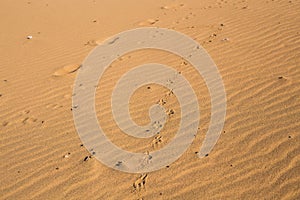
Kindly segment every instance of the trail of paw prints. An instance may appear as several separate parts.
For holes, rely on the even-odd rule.
[[[170,28],[175,29],[177,29],[176,25],[182,24],[186,26],[188,24],[190,24],[190,20],[196,17],[196,13],[192,11],[192,7],[189,8],[186,4],[181,3],[179,4],[175,4],[171,5],[161,6],[161,10],[163,11],[163,15],[167,15],[166,16],[170,14],[170,15],[174,16],[174,14],[180,18],[174,17],[176,18],[172,17],[173,21],[170,23],[168,23],[172,25],[171,26]],[[196,26],[191,25],[189,26],[186,27],[190,29],[196,28],[194,27]],[[177,13],[174,13],[175,12]]]
[[[21,119],[21,123],[24,125],[34,123],[44,123],[44,121],[40,121],[33,115],[32,115],[30,110],[26,110],[22,112],[21,112],[19,116]]]
[[[161,147],[163,143],[163,138],[160,133],[161,132],[158,132],[151,142],[150,145],[152,148],[153,149],[157,149]],[[164,96],[157,101],[157,105],[158,104],[164,107],[167,105],[168,100],[174,96],[173,90],[171,89],[167,91]],[[175,83],[178,76],[179,74],[180,76],[181,72],[177,72],[177,73],[173,75],[175,76],[167,80],[167,85],[171,88],[173,87],[171,86]],[[175,113],[175,110],[170,108],[167,108],[165,112],[168,118],[166,119],[170,119]],[[160,125],[159,123],[158,125]]]
[[[88,41],[83,45],[86,46],[92,46],[92,47],[96,46],[101,42],[99,42],[95,40],[92,39]]]
[[[224,8],[228,6],[232,6],[236,9],[247,9],[248,7],[248,2],[246,0],[234,1],[234,2],[226,0],[216,0],[218,1],[214,1],[214,3],[209,4],[201,8],[201,9],[205,10],[209,9]]]
[[[209,36],[201,42],[201,45],[206,46],[204,45],[209,44],[215,41],[216,40],[218,40],[224,42],[228,42],[229,40],[229,38],[223,36],[224,37],[220,37],[220,35],[222,35],[222,32],[225,27],[225,24],[223,23],[218,24],[220,25],[212,25],[208,27],[211,29],[211,32]]]
[[[21,122],[24,124],[32,123],[37,121],[37,118],[36,118],[30,114],[30,110],[26,110],[21,113],[22,118]]]
[[[147,189],[145,188],[146,182],[148,176],[147,174],[143,174],[141,175],[140,176],[140,177],[136,179],[136,181],[132,184],[133,188],[133,192],[137,194],[138,198],[136,199],[142,200],[143,198],[142,196],[143,190]]]
[[[184,7],[186,5],[182,3],[174,3],[176,4],[165,5],[160,7],[160,9],[165,10],[177,11],[178,10]]]
[[[173,91],[171,90],[169,90],[165,95],[165,96],[161,98],[157,101],[157,105],[158,104],[162,106],[165,106],[167,103],[170,97],[174,95]],[[166,113],[169,118],[173,115],[175,114],[175,113],[174,109],[168,109],[167,108]]]
[[[16,115],[16,119],[11,122],[12,121],[2,121],[1,125],[4,127],[6,127],[13,124],[20,124],[24,125],[31,124],[35,123],[35,124],[39,123],[43,124],[44,122],[45,121],[41,121],[33,115],[32,115],[30,110],[27,110],[23,111]]]
[[[162,5],[160,8],[164,13],[162,14],[167,15],[168,13],[166,12],[172,12],[177,11],[181,9],[185,6],[183,3],[179,3],[179,4],[166,5]],[[157,26],[159,24],[160,20],[157,16],[156,18],[149,18],[149,19],[137,22],[136,26],[137,25],[140,26],[150,26],[155,25]]]

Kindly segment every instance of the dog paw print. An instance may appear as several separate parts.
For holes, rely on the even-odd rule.
[[[38,120],[38,119],[34,117],[30,114],[30,110],[26,110],[24,111],[19,115],[22,117],[21,123],[22,122],[25,126],[25,124],[37,122]]]
[[[151,145],[153,148],[157,148],[162,142],[162,136],[158,135],[157,136],[156,135],[151,143]]]
[[[133,186],[134,190],[139,191],[144,188],[145,188],[146,180],[146,179],[148,175],[146,174],[144,174],[140,176],[133,184]]]
[[[172,109],[168,109],[166,112],[166,113],[169,117],[175,114],[175,111]]]

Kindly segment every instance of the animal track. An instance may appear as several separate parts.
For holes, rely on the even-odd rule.
[[[162,106],[166,104],[167,103],[166,100],[164,100],[163,98],[159,100],[158,103],[158,104]]]
[[[90,40],[88,41],[83,45],[88,46],[97,46],[98,44],[99,43],[95,40]]]
[[[174,113],[175,115],[175,111],[172,109],[168,109],[166,112],[166,113],[169,117],[173,115]]]
[[[139,191],[144,188],[145,188],[146,180],[146,179],[148,175],[146,174],[141,175],[133,184],[133,187],[135,191]]]
[[[139,26],[143,26],[152,25],[156,24],[159,20],[160,19],[149,19],[145,21],[143,21],[138,23]]]
[[[62,68],[58,70],[53,73],[53,76],[57,77],[72,73],[76,72],[76,71],[82,66],[77,64],[73,64],[71,65],[67,65]]]
[[[2,121],[2,126],[6,126],[9,125],[9,122],[5,121],[3,123]]]
[[[21,122],[24,124],[33,123],[33,122],[37,122],[38,119],[32,116],[30,116],[30,110],[26,110],[24,111],[20,114],[20,118],[21,116],[22,118]]]
[[[217,26],[214,25],[209,27],[212,29],[213,29],[211,34],[202,42],[202,45],[210,43],[217,39],[217,36],[222,32],[224,25],[222,22],[221,24],[220,24]],[[221,41],[228,41],[228,38],[224,39]]]
[[[45,107],[47,108],[50,108],[54,110],[59,109],[57,108],[62,108],[63,106],[62,105],[54,104],[49,104]]]
[[[158,136],[155,136],[151,143],[151,146],[154,148],[156,148],[163,142],[162,137],[161,135],[156,135]]]
[[[160,8],[163,10],[169,10],[176,11],[181,8],[185,6],[183,3],[179,3],[181,4],[176,4],[161,6]]]

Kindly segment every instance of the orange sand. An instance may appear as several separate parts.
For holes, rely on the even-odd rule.
[[[200,199],[299,199],[300,195],[300,17],[300,2],[296,0],[235,0],[231,1],[219,0],[188,0],[132,1],[90,0],[86,1],[44,0],[1,0],[0,5],[0,120],[0,199]],[[227,95],[227,113],[224,130],[217,144],[208,157],[200,159],[195,155],[202,143],[209,124],[210,114],[209,93],[201,76],[194,73],[193,67],[185,64],[176,56],[153,50],[134,52],[115,62],[105,73],[99,84],[96,96],[97,116],[108,136],[114,143],[127,150],[141,152],[156,150],[162,147],[173,137],[178,125],[178,112],[180,108],[175,97],[168,98],[166,108],[175,110],[160,139],[154,138],[138,140],[121,133],[112,119],[110,107],[110,94],[117,80],[129,69],[141,63],[160,62],[180,70],[188,79],[195,90],[199,101],[201,115],[198,135],[190,147],[179,160],[164,169],[143,175],[123,173],[109,168],[93,158],[83,161],[90,153],[83,147],[75,129],[71,108],[72,104],[72,89],[78,67],[91,50],[105,39],[122,31],[144,26],[168,28],[187,34],[201,44],[209,53],[218,67],[224,82]],[[148,108],[166,94],[167,90],[157,85],[150,85],[151,89],[141,88],[133,95],[130,104],[133,119],[139,124],[147,123]]]

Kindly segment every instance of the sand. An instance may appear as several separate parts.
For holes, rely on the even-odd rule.
[[[300,2],[296,0],[236,0],[232,1],[218,0],[197,0],[123,1],[95,0],[83,1],[47,0],[21,0],[15,1],[1,0],[0,5],[0,143],[0,199],[218,199],[299,199],[300,195],[300,22]],[[131,174],[111,169],[98,161],[83,147],[74,125],[72,111],[72,90],[78,69],[84,59],[95,46],[113,35],[125,30],[147,26],[173,29],[190,36],[205,48],[217,65],[223,80],[227,96],[227,112],[224,129],[214,149],[207,157],[199,159],[194,152],[198,152],[207,131],[210,118],[210,97],[204,81],[194,68],[177,57],[164,52],[152,50],[143,50],[126,55],[112,64],[102,77],[97,88],[96,99],[97,118],[112,142],[126,150],[136,152],[154,151],[161,148],[171,140],[178,127],[180,108],[175,96],[169,95],[166,89],[154,84],[139,88],[130,99],[130,111],[137,124],[145,125],[148,121],[148,107],[159,100],[166,101],[165,108],[174,111],[160,137],[145,139],[136,139],[122,133],[113,121],[110,104],[110,95],[117,81],[126,71],[140,64],[154,61],[167,64],[180,71],[189,80],[197,94],[201,114],[198,132],[194,141],[185,153],[175,162],[158,171],[142,174]]]

